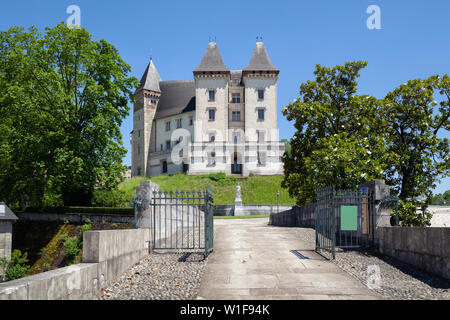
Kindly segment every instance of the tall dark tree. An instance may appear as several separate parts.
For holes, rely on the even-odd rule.
[[[0,161],[0,198],[12,203],[40,205],[49,194],[61,195],[66,205],[79,204],[89,204],[95,186],[110,188],[116,186],[123,170],[122,159],[126,153],[119,127],[129,111],[128,103],[133,101],[133,91],[138,85],[137,78],[127,76],[132,69],[123,61],[115,47],[104,40],[95,41],[85,29],[69,29],[63,22],[54,28],[47,28],[45,34],[40,34],[34,26],[27,31],[16,27],[0,33],[0,133],[0,150],[2,154]]]

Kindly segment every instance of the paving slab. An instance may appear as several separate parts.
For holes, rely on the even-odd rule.
[[[214,221],[215,235],[215,245],[213,253],[209,256],[206,268],[197,299],[220,300],[237,300],[241,299],[254,300],[273,300],[277,299],[294,300],[353,300],[380,299],[381,297],[334,264],[312,250],[311,245],[305,243],[298,237],[296,228],[289,228],[268,226],[268,218],[256,219],[219,219]]]

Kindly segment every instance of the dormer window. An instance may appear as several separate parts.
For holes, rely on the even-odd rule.
[[[214,102],[215,100],[215,90],[208,90],[209,100],[207,101],[211,102]]]

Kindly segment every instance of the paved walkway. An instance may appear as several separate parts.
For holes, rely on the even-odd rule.
[[[214,252],[209,256],[205,272],[197,299],[221,300],[226,299],[234,300],[241,299],[257,300],[268,299],[378,299],[380,298],[360,282],[338,267],[313,251],[314,248],[299,239],[296,228],[290,228],[267,226],[268,219],[217,219],[215,223],[215,241]],[[301,259],[290,250],[297,250],[307,259]]]

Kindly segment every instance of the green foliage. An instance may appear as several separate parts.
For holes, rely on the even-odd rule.
[[[85,232],[92,230],[92,226],[88,221],[86,224],[82,225],[81,230],[80,237],[82,237],[82,234]]]
[[[228,185],[235,184],[237,183],[237,179],[234,177],[227,177],[225,173],[221,172],[217,173],[215,173],[207,175],[207,177],[211,180],[215,182],[219,185],[223,186]]]
[[[93,206],[102,207],[128,207],[128,202],[126,198],[126,193],[118,189],[110,190],[100,189],[94,191],[92,203]]]
[[[4,258],[0,258],[0,265],[4,270],[4,281],[9,281],[21,278],[25,276],[30,267],[27,263],[28,263],[28,255],[25,251],[22,256],[22,251],[16,249],[12,252],[11,256],[11,260],[8,261]]]
[[[425,208],[422,208],[422,213],[418,213],[417,204],[411,201],[399,200],[398,210],[399,224],[404,227],[421,227],[430,226],[431,222],[432,214],[425,210]],[[395,211],[393,211],[391,215],[391,225],[395,220]]]
[[[206,186],[210,186],[213,192],[214,202],[215,205],[230,205],[234,204],[235,198],[235,188],[239,182],[242,189],[242,194],[243,204],[254,205],[268,205],[275,204],[277,200],[276,193],[278,189],[280,191],[279,202],[280,205],[295,205],[295,200],[289,194],[287,190],[281,187],[281,182],[284,176],[252,176],[245,178],[238,178],[231,176],[226,177],[226,179],[210,179],[210,175],[194,175],[176,174],[171,176],[165,175],[152,177],[151,181],[159,185],[161,190],[174,191],[188,190],[191,191],[206,190]],[[136,193],[136,188],[144,178],[135,178],[122,182],[118,187],[127,194],[127,198],[132,199]]]
[[[283,113],[289,121],[295,121],[294,125],[297,130],[290,142],[291,150],[283,155],[285,175],[282,186],[289,189],[290,197],[295,197],[299,206],[315,201],[315,193],[318,188],[332,185],[337,189],[353,189],[361,183],[373,179],[382,178],[386,153],[379,126],[381,102],[375,98],[367,95],[357,96],[357,80],[360,70],[366,66],[368,62],[356,61],[347,63],[343,66],[339,65],[333,68],[328,68],[317,65],[314,74],[317,79],[300,84],[300,98],[283,109]]]
[[[80,237],[74,236],[73,237],[69,237],[65,240],[64,245],[65,249],[64,253],[67,258],[71,260],[72,260],[79,254],[82,247],[82,243],[79,238]]]
[[[139,83],[136,78],[127,76],[132,69],[121,58],[116,48],[104,40],[94,41],[85,29],[70,30],[63,22],[52,28],[47,28],[43,35],[35,27],[25,30],[16,26],[0,33],[0,119],[0,199],[23,208],[29,206],[90,205],[94,190],[99,187],[111,190],[118,184],[125,169],[121,162],[127,150],[123,147],[120,127],[129,110],[128,104],[133,101],[133,92]]]
[[[448,176],[450,167],[449,142],[447,138],[439,138],[437,135],[440,130],[449,130],[450,102],[450,80],[448,75],[412,80],[389,93],[382,100],[366,95],[356,96],[359,72],[366,66],[367,62],[355,61],[331,69],[317,65],[315,73],[316,79],[302,84],[300,88],[300,98],[283,109],[283,113],[289,121],[295,121],[294,125],[297,131],[291,141],[291,152],[283,156],[285,176],[282,186],[288,188],[291,196],[296,198],[299,205],[315,201],[315,193],[318,188],[331,185],[338,189],[353,189],[364,182],[376,179],[385,179],[401,200],[414,202],[425,209],[430,200],[432,190],[440,178]],[[436,100],[441,100],[438,107]]]
[[[133,208],[130,207],[126,208],[102,207],[47,207],[39,209],[40,208],[34,208],[30,207],[25,209],[25,212],[38,213],[43,213],[76,214],[90,214],[94,215],[98,214],[115,215],[133,215],[134,213]],[[68,219],[65,219],[64,223],[69,223]]]
[[[432,197],[430,201],[431,201],[431,204],[436,205],[450,205],[450,190],[446,190],[443,194],[437,194]]]

